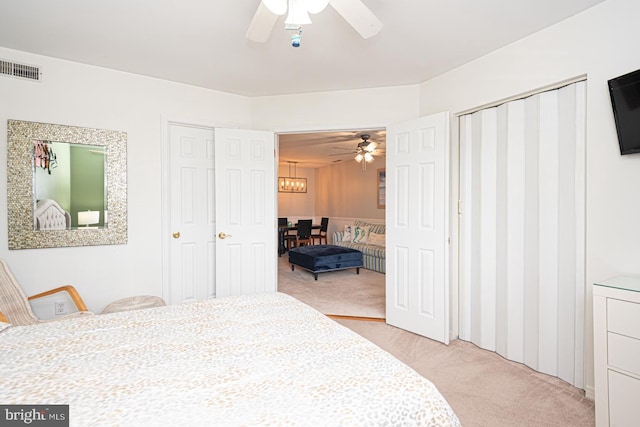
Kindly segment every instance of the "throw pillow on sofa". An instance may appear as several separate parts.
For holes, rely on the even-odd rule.
[[[368,243],[373,245],[380,246],[385,246],[385,234],[381,234],[372,232],[370,232],[368,238]]]
[[[353,229],[353,238],[352,242],[355,243],[367,243],[369,235],[370,227],[355,226]]]
[[[345,225],[343,234],[342,239],[343,242],[351,242],[353,238],[352,234],[354,227],[354,225]]]

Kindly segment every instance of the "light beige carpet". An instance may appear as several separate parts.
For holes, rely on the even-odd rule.
[[[288,294],[315,308],[324,314],[331,315],[378,318],[385,318],[385,274],[379,273],[361,268],[360,273],[356,275],[356,269],[349,269],[322,273],[318,274],[318,281],[314,280],[314,275],[298,266],[292,272],[286,253],[279,258],[278,267],[278,291]]]
[[[336,320],[341,324],[370,340],[396,357],[433,382],[456,412],[464,427],[484,426],[496,427],[535,426],[582,427],[595,425],[594,402],[584,397],[584,392],[557,378],[536,372],[522,364],[508,361],[495,353],[481,349],[470,343],[459,340],[452,341],[449,346],[382,323],[351,320]]]

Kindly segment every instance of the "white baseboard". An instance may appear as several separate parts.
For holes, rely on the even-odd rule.
[[[585,397],[591,400],[595,400],[595,390],[593,386],[586,386],[585,389]]]

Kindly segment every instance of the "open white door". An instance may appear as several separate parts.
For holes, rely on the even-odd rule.
[[[276,218],[275,136],[273,132],[215,128],[215,190],[216,234],[216,297],[261,292],[275,292],[277,288],[277,241]]]
[[[386,220],[387,233],[386,252],[386,315],[387,323],[447,344],[449,340],[448,221],[449,191],[449,114],[445,112],[387,127],[386,182],[387,201]]]

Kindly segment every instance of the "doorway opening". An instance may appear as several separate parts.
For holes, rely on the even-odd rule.
[[[381,224],[385,222],[385,208],[379,204],[378,171],[386,167],[386,128],[364,127],[359,129],[277,133],[279,178],[287,175],[291,163],[295,164],[296,178],[306,179],[307,187],[306,192],[290,192],[282,191],[278,193],[277,216],[294,224],[300,219],[312,219],[314,224],[319,224],[322,217],[329,217],[327,244],[332,245],[335,233],[344,231],[345,225],[353,225],[357,220]],[[360,269],[360,274],[356,274],[354,269],[332,272],[320,275],[316,282],[309,272],[298,269],[292,272],[286,252],[278,258],[278,290],[302,300],[327,315],[349,316],[367,318],[384,319],[386,279],[382,272]],[[364,141],[376,143],[369,162],[355,160]]]

